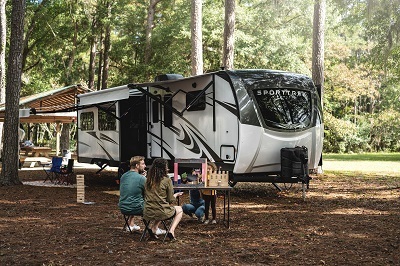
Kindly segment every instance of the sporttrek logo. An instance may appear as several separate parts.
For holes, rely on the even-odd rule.
[[[303,91],[294,90],[284,89],[258,89],[260,90],[255,90],[255,95],[258,96],[299,96],[306,96],[306,93]]]

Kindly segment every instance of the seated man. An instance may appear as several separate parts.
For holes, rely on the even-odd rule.
[[[201,223],[205,222],[204,221],[205,213],[205,203],[203,199],[201,198],[199,190],[192,190],[189,192],[190,198],[190,203],[186,204],[185,203],[182,207],[184,213],[192,217],[193,217],[193,213],[197,218],[197,220]],[[193,181],[190,178],[189,179],[189,181]]]
[[[130,220],[129,218],[128,224],[130,228],[126,228],[127,231],[140,230],[140,227],[134,223],[134,216],[142,216],[143,212],[144,202],[144,193],[145,189],[144,186],[146,181],[145,174],[146,176],[144,157],[140,156],[133,156],[130,161],[130,170],[125,173],[121,176],[120,183],[120,197],[118,205],[122,214],[130,215]],[[157,234],[166,234],[165,230],[159,229],[158,227]]]
[[[121,176],[120,185],[120,197],[118,205],[122,214],[130,215],[129,224],[131,230],[140,230],[140,227],[134,223],[134,216],[141,216],[143,212],[144,198],[144,186],[146,179],[144,175],[142,175],[146,166],[144,162],[144,157],[140,156],[133,156],[130,161],[130,170],[125,173]],[[129,232],[129,227],[125,229]]]

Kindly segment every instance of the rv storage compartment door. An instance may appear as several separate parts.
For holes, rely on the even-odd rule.
[[[224,161],[228,161],[233,162],[235,159],[235,147],[232,145],[221,145],[220,150],[220,158],[224,160]]]
[[[286,148],[281,148],[281,176],[284,181],[289,182],[296,182],[304,180],[305,177],[308,177],[308,152],[307,148],[303,146],[304,147]]]

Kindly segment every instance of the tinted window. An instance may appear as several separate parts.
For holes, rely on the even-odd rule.
[[[191,103],[193,104],[188,109],[188,111],[194,111],[205,110],[206,106],[206,102],[205,93],[201,91],[194,91],[192,92],[188,92],[186,95],[186,104],[187,106],[191,104]],[[193,101],[197,98],[198,99],[194,102],[192,103],[192,101]]]
[[[311,94],[307,91],[282,88],[277,89],[257,89],[253,91],[256,100],[263,117],[266,126],[281,129],[303,129],[309,127],[311,122]]]
[[[115,116],[115,110],[108,110],[108,112],[102,111],[104,110],[99,109],[98,116],[99,126],[98,124],[98,129],[101,131],[116,130],[116,118],[109,113],[110,112],[114,114]]]
[[[84,131],[89,130],[94,130],[94,113],[92,112],[84,112],[80,114],[80,129]]]

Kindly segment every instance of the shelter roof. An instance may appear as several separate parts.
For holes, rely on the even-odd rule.
[[[76,110],[75,112],[77,98],[76,95],[92,91],[78,84],[65,87],[59,88],[20,98],[19,109],[30,109],[30,116],[24,117],[20,117],[20,122],[25,123],[51,123],[53,122],[70,123],[76,119]],[[0,104],[0,122],[4,121],[5,111],[5,104]]]

